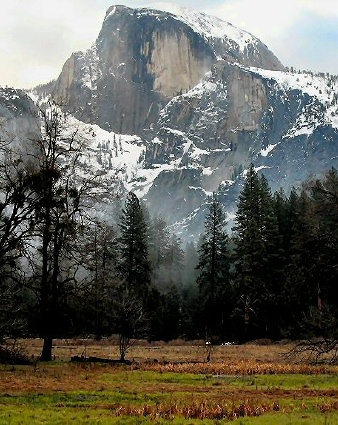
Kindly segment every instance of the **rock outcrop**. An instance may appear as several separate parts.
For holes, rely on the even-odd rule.
[[[29,96],[24,91],[11,88],[0,88],[0,140],[10,144],[14,147],[20,150],[24,153],[29,153],[27,146],[30,146],[32,140],[36,140],[40,134],[39,120],[37,118],[37,109],[35,104]]]
[[[56,82],[36,90],[43,97],[49,90],[77,117],[88,124],[88,134],[95,134],[88,156],[87,169],[99,170],[119,187],[119,194],[130,189],[146,202],[152,215],[159,214],[186,240],[196,239],[203,228],[205,207],[212,192],[218,192],[228,213],[230,223],[248,166],[253,163],[258,170],[266,175],[273,191],[283,187],[286,192],[310,177],[319,177],[332,166],[338,168],[338,77],[308,72],[296,73],[286,70],[269,49],[255,37],[216,18],[184,9],[172,13],[146,9],[132,9],[122,6],[113,6],[107,12],[101,31],[94,45],[88,51],[74,53],[66,63]],[[104,200],[108,211],[112,196],[106,196]]]
[[[87,122],[99,124],[104,129],[127,134],[142,134],[143,130],[152,127],[158,118],[159,111],[174,97],[181,93],[185,93],[198,84],[221,57],[231,63],[235,61],[247,66],[261,66],[268,69],[283,69],[282,65],[263,43],[251,35],[215,18],[200,14],[191,15],[190,11],[181,8],[179,15],[147,9],[133,9],[122,6],[112,6],[107,12],[99,35],[92,48],[83,53],[79,52],[73,54],[66,62],[53,90],[53,96],[79,118]]]
[[[160,214],[183,231],[184,238],[195,237],[203,226],[204,210],[197,206],[203,206],[213,191],[220,194],[230,217],[235,210],[237,198],[242,186],[246,168],[252,163],[266,175],[273,191],[283,187],[287,193],[310,177],[320,177],[327,170],[338,165],[338,78],[306,73],[294,74],[290,72],[271,71],[241,66],[219,61],[205,80],[187,93],[172,99],[162,111],[146,150],[145,166],[162,168],[144,196],[152,213]]]

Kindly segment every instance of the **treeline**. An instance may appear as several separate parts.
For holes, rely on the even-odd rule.
[[[0,337],[38,336],[44,339],[41,360],[51,360],[53,337],[90,336],[99,338],[114,334],[119,334],[122,359],[133,337],[168,340],[181,335],[182,296],[184,283],[194,279],[196,259],[185,265],[190,255],[185,256],[179,239],[171,234],[162,218],[151,218],[144,207],[133,193],[129,194],[122,210],[112,211],[106,223],[98,209],[103,199],[113,195],[114,179],[105,179],[100,171],[94,176],[88,173],[87,159],[84,155],[88,141],[79,127],[75,129],[61,109],[51,104],[46,110],[41,110],[38,119],[42,122],[40,138],[27,142],[27,149],[15,143],[0,143]],[[196,252],[191,244],[192,258]],[[108,223],[119,221],[115,227]]]
[[[338,267],[338,172],[332,168],[322,180],[310,181],[300,190],[293,189],[288,196],[282,190],[272,194],[266,179],[251,166],[246,174],[243,189],[239,197],[234,227],[228,235],[226,216],[216,195],[210,199],[203,232],[197,245],[190,243],[183,247],[179,238],[171,232],[162,217],[151,217],[134,193],[129,193],[121,211],[114,214],[119,216],[118,224],[113,226],[99,218],[96,210],[98,197],[105,181],[86,176],[82,154],[86,142],[78,129],[70,131],[66,117],[56,108],[41,113],[43,128],[41,139],[33,141],[29,154],[15,151],[7,144],[1,145],[0,202],[0,333],[0,337],[37,336],[44,338],[41,360],[52,359],[52,342],[54,337],[93,336],[99,338],[119,334],[121,358],[123,359],[133,338],[168,341],[175,338],[204,339],[216,342],[235,341],[241,342],[259,338],[300,338],[335,335],[338,315],[337,279]]]
[[[213,199],[206,221],[206,230],[200,250],[199,268],[201,272],[198,281],[201,298],[199,306],[204,306],[204,325],[211,335],[222,340],[234,339],[240,341],[264,338],[275,340],[286,338],[292,339],[322,337],[336,339],[337,310],[338,304],[337,292],[338,252],[338,175],[335,169],[330,170],[322,180],[310,181],[303,185],[302,190],[293,189],[288,197],[282,190],[272,194],[265,176],[259,175],[252,165],[247,172],[242,192],[239,197],[233,232],[229,238],[224,231],[225,220],[222,208],[217,199]]]

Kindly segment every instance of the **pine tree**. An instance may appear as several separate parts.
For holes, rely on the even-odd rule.
[[[279,315],[277,310],[283,281],[282,277],[283,273],[284,261],[282,245],[273,199],[266,178],[258,175],[252,164],[246,176],[243,189],[239,197],[234,234],[235,247],[234,254],[234,259],[236,270],[236,287],[238,312],[242,318],[244,333],[243,337],[247,339],[255,337],[269,337],[274,338],[278,336],[279,330],[278,319]]]
[[[119,282],[111,291],[113,316],[112,329],[119,335],[121,360],[124,360],[128,349],[133,339],[137,337],[144,337],[147,333],[147,323],[149,315],[149,306],[151,289],[150,282],[150,274],[151,270],[148,255],[148,227],[145,220],[143,209],[137,197],[133,192],[129,192],[122,214],[119,226],[121,235],[118,239],[118,247],[119,261],[117,267]]]
[[[174,234],[170,238],[167,253],[166,255],[167,261],[166,260],[168,271],[169,283],[169,287],[175,286],[181,289],[182,285],[182,275],[184,264],[184,252],[181,246],[181,239]]]
[[[283,239],[280,233],[278,219],[276,213],[275,203],[267,180],[263,174],[260,179],[261,205],[261,221],[262,225],[261,230],[262,239],[264,244],[264,262],[265,272],[264,291],[261,298],[264,304],[260,313],[264,317],[266,336],[273,339],[279,339],[281,336],[281,320],[283,315],[285,274],[285,259],[283,245]]]
[[[310,305],[314,305],[317,300],[317,285],[318,279],[321,279],[321,273],[317,266],[318,262],[318,257],[320,254],[319,243],[316,232],[315,217],[311,200],[307,193],[303,190],[295,200],[294,213],[291,224],[290,255],[290,269],[289,280],[296,293],[297,304],[296,309],[303,314],[309,309]]]
[[[311,236],[311,241],[306,246],[312,261],[311,266],[307,264],[311,274],[307,282],[312,282],[311,287],[320,294],[321,302],[338,309],[338,303],[337,299],[338,293],[337,287],[338,267],[338,176],[337,169],[331,169],[326,174],[322,180],[318,180],[308,183],[308,194],[312,208],[310,214],[306,215],[308,225],[307,234]]]
[[[274,194],[274,208],[277,221],[281,247],[280,266],[280,270],[276,270],[277,281],[280,286],[280,292],[276,299],[278,302],[278,310],[276,307],[276,314],[278,311],[281,334],[285,337],[290,337],[295,336],[295,325],[299,320],[298,295],[290,278],[292,266],[291,265],[291,244],[292,234],[294,230],[292,224],[295,218],[298,196],[295,189],[292,189],[288,198],[283,189],[281,189]]]
[[[149,256],[151,261],[152,269],[152,282],[155,287],[162,292],[165,292],[168,286],[168,279],[166,267],[168,262],[167,254],[169,249],[170,241],[170,234],[166,223],[162,217],[155,217],[152,221],[150,227],[150,237]]]
[[[143,211],[140,203],[137,197],[133,192],[129,192],[124,208],[122,212],[121,221],[119,225],[121,234],[118,240],[119,261],[118,268],[120,278],[128,289],[136,292],[141,296],[146,296],[150,282],[150,271],[151,271],[148,253],[148,228],[144,219]]]
[[[209,338],[224,338],[226,331],[226,320],[229,315],[227,303],[229,295],[229,269],[228,246],[228,237],[225,228],[226,223],[225,216],[222,206],[214,194],[209,205],[209,210],[205,220],[205,231],[202,237],[202,242],[199,251],[199,262],[197,267],[199,274],[197,281],[199,289],[199,297],[202,322],[205,331],[205,335]]]
[[[264,257],[264,244],[261,233],[261,205],[260,182],[259,177],[252,164],[246,176],[243,189],[239,196],[234,229],[234,240],[236,244],[234,259],[237,273],[237,279],[242,295],[249,296],[253,299],[257,298],[258,292],[257,288],[262,288],[265,270],[263,265]]]
[[[84,250],[86,254],[83,264],[87,271],[86,283],[83,287],[82,297],[79,298],[81,305],[77,305],[78,312],[77,316],[79,316],[79,312],[83,311],[84,317],[80,318],[87,328],[87,332],[94,334],[97,339],[111,334],[111,318],[112,314],[111,303],[112,293],[118,282],[116,275],[117,255],[117,238],[115,229],[108,222],[96,222],[87,230],[86,235],[87,238],[84,245]],[[81,324],[78,319],[78,324],[81,330]]]

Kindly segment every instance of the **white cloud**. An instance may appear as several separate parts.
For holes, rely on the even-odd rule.
[[[252,33],[268,46],[285,65],[303,69],[312,69],[316,71],[326,71],[338,74],[337,47],[332,51],[333,46],[337,46],[338,28],[338,0],[286,0],[273,2],[265,0],[227,0],[209,7],[207,12],[217,16]],[[322,41],[319,46],[318,39]],[[337,27],[337,32],[332,30]],[[322,60],[318,61],[319,56]]]
[[[303,9],[309,11],[323,17],[331,17],[333,16],[338,17],[338,5],[336,0],[320,0],[322,1],[314,0],[300,0],[302,5],[305,8]]]
[[[304,5],[302,0],[286,0],[273,2],[265,0],[229,0],[217,5],[209,8],[208,12],[220,17],[245,30],[250,32],[264,42],[271,39],[276,39],[287,31],[298,19],[304,11]]]
[[[90,46],[97,36],[103,21],[105,11],[107,7],[103,4],[100,8],[92,6],[90,1],[76,0],[32,0],[25,2],[18,0],[6,0],[1,2],[0,49],[0,85],[14,85],[20,87],[27,87],[47,81],[58,76],[63,64],[73,51],[84,50]],[[104,2],[109,5],[109,1]]]

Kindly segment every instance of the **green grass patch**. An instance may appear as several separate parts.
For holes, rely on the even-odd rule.
[[[319,412],[307,413],[309,412],[291,412],[289,413],[279,413],[267,414],[262,416],[256,417],[250,417],[240,418],[232,422],[235,425],[338,425],[338,413],[331,413],[323,414]]]
[[[281,412],[268,413],[255,417],[240,417],[234,420],[215,418],[209,419],[205,417],[201,419],[191,418],[185,418],[180,415],[167,417],[153,416],[144,416],[128,415],[116,416],[114,409],[90,408],[83,406],[82,407],[38,406],[27,405],[17,406],[8,405],[0,407],[0,424],[9,424],[13,425],[26,424],[30,424],[34,425],[39,424],[98,424],[104,425],[113,424],[128,424],[132,425],[143,424],[157,424],[188,425],[197,424],[214,425],[228,423],[232,423],[236,425],[328,425],[336,425],[338,422],[338,412],[329,412],[323,413],[308,406],[293,406],[295,410],[289,410]]]
[[[150,371],[130,370],[132,371],[128,371],[109,373],[104,373],[101,378],[100,378],[102,382],[105,382],[114,380],[115,383],[133,383],[133,382],[138,384],[146,382],[147,383],[168,383],[190,385],[195,385],[198,383],[205,383],[209,382],[212,377],[200,374],[195,374],[168,372],[161,373]]]
[[[338,375],[331,375],[333,374],[323,375],[279,374],[273,375],[240,376],[221,375],[208,378],[213,380],[213,385],[224,385],[238,387],[246,387],[249,389],[253,387],[256,389],[269,389],[273,388],[294,389],[318,389],[316,390],[333,389],[338,388]]]
[[[37,370],[27,367],[0,370],[0,424],[103,424],[158,424],[185,425],[198,424],[213,425],[225,423],[263,425],[331,425],[338,424],[338,375],[323,375],[278,374],[250,376],[210,375],[183,373],[144,371],[125,368],[94,366],[83,367],[64,364],[50,364]]]

